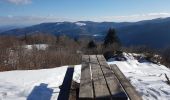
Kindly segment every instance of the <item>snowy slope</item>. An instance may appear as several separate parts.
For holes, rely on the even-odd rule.
[[[109,60],[111,61],[107,63],[110,64],[116,64],[125,75],[130,81],[132,84],[142,96],[144,100],[170,100],[170,85],[166,84],[166,79],[164,75],[166,73],[169,78],[170,76],[170,69],[169,69],[162,65],[152,64],[154,63],[146,62],[140,63],[136,60],[134,58],[132,55],[133,54],[128,54],[124,53],[124,54],[127,59],[127,61],[115,61],[112,59]]]
[[[30,100],[29,98],[31,97],[31,100],[48,100],[50,96],[51,98],[50,100],[57,100],[58,95],[60,90],[59,87],[62,83],[68,66],[62,66],[64,67],[59,67],[50,69],[34,70],[14,71],[0,72],[0,100]],[[166,73],[169,78],[170,76],[170,69],[169,69],[162,65],[159,65],[148,62],[139,63],[131,54],[124,53],[124,55],[127,59],[127,61],[115,61],[114,59],[110,59],[108,63],[109,64],[117,64],[120,69],[130,81],[132,84],[142,96],[144,100],[170,100],[170,85],[165,84],[166,79],[164,75]],[[78,82],[80,82],[81,66],[82,65],[76,65],[74,74],[73,79]]]
[[[16,71],[0,72],[0,100],[26,100],[30,98],[32,99],[30,100],[48,100],[50,99],[47,99],[51,97],[51,100],[57,100],[58,95],[60,90],[59,87],[62,83],[68,66],[62,66],[64,67],[59,67],[50,69],[34,70]],[[77,65],[76,67],[75,65],[75,71],[73,77],[74,80],[78,82],[80,82],[80,73],[81,65]],[[46,86],[47,84],[47,88]],[[52,93],[52,96],[51,95]]]

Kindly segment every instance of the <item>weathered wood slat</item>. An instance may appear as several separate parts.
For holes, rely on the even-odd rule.
[[[115,65],[110,65],[110,66],[119,80],[122,86],[125,90],[130,100],[142,100],[142,98],[131,84],[126,78],[124,75],[117,66],[118,65],[113,64]]]
[[[123,90],[119,82],[116,77],[112,71],[110,67],[107,63],[103,55],[97,55],[98,60],[99,62],[104,75],[108,86],[109,88],[110,94],[111,92],[112,99],[117,100],[117,99],[120,100],[120,99],[123,100],[127,100],[127,96]]]
[[[107,87],[106,81],[105,80],[101,69],[98,61],[96,55],[90,55],[90,60],[92,75],[93,82],[94,86],[95,98],[97,100],[101,99],[100,100],[112,99],[111,98],[109,91]]]
[[[76,89],[74,89],[72,88],[74,84],[74,81],[72,81],[70,90],[69,93],[70,91],[69,95],[69,99],[67,100],[76,100],[77,94],[76,93]]]
[[[91,77],[91,73],[89,63],[89,56],[87,55],[83,55],[82,58],[82,62],[81,77],[80,88],[79,95],[79,99],[82,100],[92,100],[94,98],[93,91],[92,82]]]
[[[61,87],[59,95],[57,100],[68,100],[69,98],[69,94],[72,81],[73,74],[74,70],[74,68],[75,67],[72,66],[68,67],[68,68],[65,75],[62,86]]]

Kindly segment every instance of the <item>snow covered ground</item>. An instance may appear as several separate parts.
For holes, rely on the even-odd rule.
[[[14,71],[0,72],[0,100],[49,100],[49,98],[52,100],[57,100],[58,95],[60,90],[59,87],[62,83],[68,66],[62,66],[64,67],[60,67],[48,69],[34,70]],[[170,100],[170,85],[166,84],[166,79],[164,75],[166,73],[169,78],[170,76],[170,69],[169,69],[162,65],[159,65],[148,62],[143,62],[141,63],[136,60],[131,54],[124,53],[124,54],[127,59],[127,61],[115,61],[114,59],[110,59],[108,63],[109,64],[117,64],[120,69],[131,82],[132,84],[142,96],[144,100]],[[75,65],[75,69],[74,73],[73,78],[76,82],[80,82],[81,66],[82,65]]]
[[[64,67],[59,67],[50,69],[34,70],[16,71],[0,72],[0,100],[49,100],[49,98],[51,98],[50,100],[57,100],[58,95],[60,90],[59,87],[62,83],[68,66],[62,66]],[[80,73],[81,65],[76,65],[74,71],[73,78],[76,82],[80,82]]]
[[[165,66],[161,65],[154,64],[150,62],[146,62],[140,63],[131,55],[133,54],[128,54],[124,53],[124,54],[127,59],[127,61],[114,61],[114,59],[110,59],[110,63],[109,61],[108,64],[116,64],[125,75],[130,81],[132,84],[142,96],[144,100],[170,100],[170,85],[166,84],[166,80],[167,81],[164,74],[165,74],[165,72],[170,79],[170,69],[166,68]]]

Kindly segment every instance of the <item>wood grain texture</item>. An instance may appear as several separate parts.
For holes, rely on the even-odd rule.
[[[92,83],[91,74],[89,62],[89,56],[87,55],[83,55],[82,58],[82,62],[81,77],[80,84],[79,99],[82,100],[92,100],[94,97]]]
[[[96,55],[90,55],[90,61],[92,74],[93,84],[94,84],[95,98],[97,100],[110,100],[111,98],[107,85],[101,69],[98,61]]]
[[[127,100],[128,99],[126,94],[123,90],[120,84],[115,75],[108,64],[107,63],[103,55],[97,55],[98,60],[100,64],[102,70],[106,80],[108,88],[109,88],[110,93],[112,97],[112,99],[116,99],[121,100],[119,99],[123,100]]]
[[[142,100],[142,98],[131,84],[126,78],[124,75],[117,66],[118,65],[113,64],[115,65],[110,65],[110,66],[114,72],[116,76],[120,82],[122,86],[126,92],[130,100]]]

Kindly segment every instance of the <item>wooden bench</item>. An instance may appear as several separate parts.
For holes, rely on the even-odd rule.
[[[59,95],[57,100],[69,100],[70,89],[71,87],[74,70],[74,68],[75,67],[71,66],[69,67],[68,67],[66,72],[61,88],[60,86],[60,90]]]
[[[119,77],[119,79],[116,77],[120,75],[120,72],[116,74],[115,71],[116,67],[112,66],[112,68],[108,65],[103,55],[83,55],[82,58],[82,62],[81,77],[80,84],[79,99],[82,100],[121,100],[127,100],[128,98],[131,100],[142,100],[141,98],[135,90],[135,89],[131,87],[133,86],[128,84],[130,84],[125,77],[126,76],[123,76]],[[128,90],[123,88],[127,88],[128,86]],[[130,93],[126,91],[131,91]],[[125,82],[125,84],[122,83]],[[122,81],[124,82],[119,82]],[[132,93],[133,93],[135,94],[131,94]],[[126,79],[126,81],[124,80]],[[133,92],[135,91],[135,93]],[[133,98],[134,97],[136,98]]]
[[[118,65],[112,64],[114,65],[110,65],[111,68],[115,74],[119,81],[121,85],[124,89],[124,90],[128,96],[130,100],[142,100],[142,98],[131,84],[126,78],[124,75],[117,66]]]

